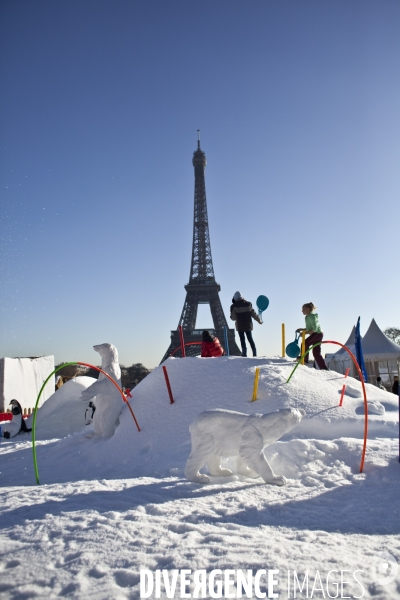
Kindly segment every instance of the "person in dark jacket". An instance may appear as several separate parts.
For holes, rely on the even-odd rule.
[[[398,395],[399,395],[399,378],[398,376],[394,376],[394,382],[392,388],[392,393]]]
[[[263,324],[260,318],[254,310],[251,303],[243,298],[240,292],[236,292],[232,300],[233,303],[230,309],[230,318],[236,322],[236,329],[238,332],[241,344],[243,357],[247,357],[247,350],[245,336],[245,334],[253,351],[253,357],[257,356],[256,347],[252,336],[253,324],[252,319],[256,320],[259,324]]]
[[[204,330],[202,334],[202,338],[201,357],[219,357],[225,354],[225,353],[217,337],[211,335],[209,331]]]
[[[377,379],[377,384],[376,382],[377,387],[378,387],[383,390],[386,391],[387,391],[385,387],[382,382],[382,380],[380,376],[378,376]]]

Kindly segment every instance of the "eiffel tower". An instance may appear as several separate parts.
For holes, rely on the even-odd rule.
[[[193,155],[193,162],[195,177],[194,210],[193,239],[192,256],[189,283],[185,286],[186,292],[186,298],[178,326],[182,326],[185,344],[192,342],[202,342],[202,330],[195,329],[198,308],[198,304],[209,304],[214,327],[210,332],[218,337],[224,347],[224,327],[227,328],[229,351],[229,355],[242,356],[235,340],[235,329],[229,329],[219,297],[220,285],[216,282],[212,260],[208,221],[205,181],[206,156],[200,147],[200,137],[198,129],[198,142],[197,149]],[[173,356],[181,356],[179,329],[171,331],[171,343],[161,362],[165,360],[176,350]],[[186,349],[186,356],[195,356],[201,354],[201,345],[188,345]]]

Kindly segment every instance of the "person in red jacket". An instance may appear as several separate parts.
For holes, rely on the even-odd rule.
[[[217,337],[211,335],[209,331],[205,330],[202,335],[202,340],[201,357],[219,357],[225,354],[225,353]]]

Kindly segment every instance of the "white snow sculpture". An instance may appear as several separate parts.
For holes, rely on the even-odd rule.
[[[81,400],[85,401],[89,401],[95,398],[94,403],[96,407],[93,420],[94,430],[94,435],[104,437],[108,437],[114,434],[116,426],[123,402],[120,394],[118,390],[108,378],[101,372],[97,381],[81,393]],[[118,352],[115,346],[111,344],[105,343],[92,347],[102,356],[102,363],[101,368],[121,387],[121,370],[118,361]]]
[[[11,438],[15,437],[20,431],[21,429],[22,416],[20,415],[15,415],[17,416],[13,416],[11,422],[4,423],[2,427],[1,426],[2,432],[2,437],[6,437]]]
[[[22,425],[23,421],[21,405],[17,400],[13,400],[9,403],[12,404],[12,415],[11,422],[4,424],[2,428],[2,436],[8,438],[12,438],[16,436],[21,430]]]
[[[219,409],[206,411],[199,414],[189,427],[191,433],[192,449],[186,464],[185,475],[191,481],[198,483],[210,483],[210,478],[206,475],[200,473],[200,469],[207,463],[211,476],[227,476],[232,475],[232,470],[221,468],[221,457],[236,457],[238,473],[253,478],[262,477],[266,483],[282,486],[287,482],[284,476],[275,475],[263,452],[265,447],[277,441],[280,437],[300,423],[305,413],[303,409],[289,408],[265,414],[256,414],[250,415],[228,410]]]

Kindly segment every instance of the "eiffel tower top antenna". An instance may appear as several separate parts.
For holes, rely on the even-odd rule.
[[[215,283],[215,279],[212,259],[209,229],[205,182],[205,168],[207,163],[205,154],[200,147],[200,130],[198,130],[198,148],[193,154],[192,163],[194,167],[195,181],[194,206],[193,235],[192,256],[189,283],[202,283],[211,282]]]

